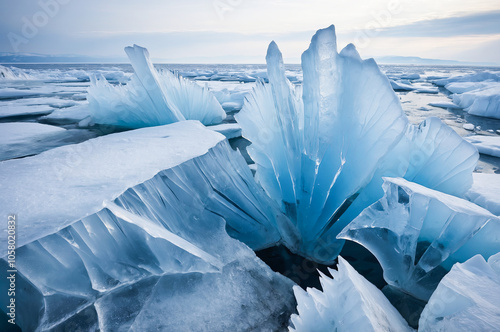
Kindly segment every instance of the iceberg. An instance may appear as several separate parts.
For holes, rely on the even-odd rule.
[[[255,178],[292,221],[293,227],[282,232],[299,235],[294,243],[285,243],[290,250],[321,263],[332,263],[344,244],[335,236],[365,208],[383,196],[382,176],[402,177],[450,194],[462,196],[470,187],[478,155],[477,150],[437,118],[428,119],[418,126],[410,125],[386,76],[382,74],[373,59],[362,60],[352,44],[337,53],[335,31],[333,26],[315,33],[308,50],[302,54],[303,86],[294,86],[286,77],[281,53],[273,41],[269,46],[266,59],[267,63],[269,84],[258,81],[252,93],[248,96],[242,109],[235,117],[242,128],[242,135],[252,143],[247,149],[256,166]]]
[[[323,292],[310,287],[306,292],[296,285],[293,289],[298,303],[297,307],[298,315],[292,313],[291,320],[292,326],[289,327],[289,331],[306,332],[336,331],[340,332],[361,331],[412,331],[408,324],[379,289],[369,282],[352,268],[349,263],[339,256],[338,271],[329,269],[333,279],[322,274],[320,279]]]
[[[281,236],[276,230],[277,225],[289,222],[253,180],[252,175],[241,155],[231,149],[224,136],[206,128],[197,121],[182,121],[170,125],[146,128],[99,137],[79,144],[56,148],[35,156],[0,163],[0,208],[16,214],[18,234],[16,256],[18,285],[21,293],[16,296],[19,306],[26,309],[19,313],[17,321],[23,330],[73,329],[77,326],[84,329],[119,330],[278,330],[285,327],[295,304],[290,280],[273,272],[244,244],[228,235],[245,240],[253,250],[279,243]],[[0,262],[3,273],[8,270],[5,256]],[[5,236],[0,245],[7,246]]]
[[[88,97],[91,113],[95,123],[119,126],[129,128],[137,128],[162,125],[184,120],[198,120],[206,125],[220,123],[226,115],[220,104],[212,93],[206,88],[201,87],[197,84],[167,70],[159,72],[154,68],[150,60],[148,50],[139,46],[124,48],[134,69],[135,73],[126,85],[110,85],[103,76],[91,77],[91,85],[88,90]]]
[[[452,96],[453,102],[466,110],[469,114],[478,116],[494,118],[500,119],[500,82],[493,82],[486,85],[486,87],[465,92],[461,94],[455,94]]]
[[[441,281],[423,311],[419,323],[419,331],[492,331],[497,330],[500,325],[500,253],[490,257],[487,262],[482,256],[477,255],[462,263],[455,264],[451,270]]]
[[[385,196],[377,202],[366,209],[341,232],[337,237],[357,242],[372,252],[380,263],[384,271],[384,278],[388,284],[424,301],[428,300],[442,278],[456,262],[463,262],[479,253],[486,258],[500,251],[500,219],[484,209],[468,201],[427,188],[400,178],[385,178],[384,186]]]

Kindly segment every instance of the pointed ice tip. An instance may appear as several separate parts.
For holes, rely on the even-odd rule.
[[[336,51],[337,52],[336,34],[335,29],[335,27],[332,23],[332,25],[326,28],[317,30],[317,31],[314,35],[311,40],[311,43],[309,49],[318,47],[318,45],[331,45],[328,47]]]
[[[351,43],[347,45],[340,53],[341,56],[350,58],[361,61],[362,60],[354,44]]]

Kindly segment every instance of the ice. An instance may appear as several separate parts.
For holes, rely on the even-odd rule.
[[[134,69],[135,73],[127,84],[115,86],[108,83],[103,77],[92,79],[92,83],[88,91],[88,98],[93,119],[97,123],[133,128],[162,125],[184,120],[200,120],[204,125],[220,123],[225,117],[225,113],[220,104],[215,97],[207,88],[203,88],[191,81],[167,71],[158,72],[153,66],[150,60],[148,51],[144,48],[135,45],[125,49]]]
[[[457,263],[442,280],[423,311],[419,323],[419,331],[493,331],[498,330],[500,323],[500,253],[489,258],[487,262],[479,255],[473,257],[461,264]]]
[[[478,149],[479,153],[489,155],[495,157],[500,157],[500,136],[489,136],[475,135],[464,138],[469,142],[475,146]]]
[[[0,105],[0,118],[14,117],[25,116],[34,116],[45,115],[49,114],[55,109],[50,106],[46,105],[33,105],[29,106],[20,104],[10,103],[5,103]]]
[[[44,124],[23,122],[10,122],[8,123],[0,123],[0,161],[9,159],[22,157],[37,154],[50,149],[56,147],[86,140],[95,137],[94,134],[86,130],[72,129],[68,130],[58,127]]]
[[[228,139],[237,138],[237,137],[241,137],[241,127],[239,124],[235,123],[224,123],[226,124],[222,124],[206,127],[222,134]]]
[[[339,234],[339,238],[351,240],[359,243],[372,252],[381,264],[384,271],[384,278],[388,284],[400,289],[404,292],[422,300],[428,300],[441,279],[455,262],[463,262],[477,254],[487,257],[500,251],[500,219],[484,209],[468,201],[427,188],[400,178],[386,178],[384,184],[385,196],[365,210]]]
[[[420,87],[422,88],[417,88],[416,92],[418,93],[433,94],[438,94],[439,92],[440,91],[436,88],[424,87]]]
[[[30,75],[27,74],[17,68],[13,67],[10,68],[0,65],[0,80],[24,80],[31,79]]]
[[[447,108],[454,109],[460,109],[462,108],[450,101],[444,101],[442,102],[433,102],[429,103],[430,106],[442,108],[449,109]]]
[[[242,240],[254,249],[260,249],[278,243],[281,235],[275,230],[276,226],[289,222],[279,211],[253,180],[252,175],[241,155],[231,149],[224,136],[206,128],[194,120],[181,123],[103,136],[75,145],[71,145],[49,150],[37,156],[0,163],[0,205],[2,209],[16,211],[24,222],[19,224],[19,232],[24,234],[17,244],[22,245],[54,232],[88,215],[99,211],[106,200],[112,200],[124,193],[127,189],[137,186],[161,172],[169,172],[169,185],[164,190],[179,190],[178,196],[186,210],[195,213],[206,209],[225,218],[229,233]],[[0,245],[7,240],[0,239]],[[43,190],[44,195],[40,195],[39,190]]]
[[[291,319],[292,325],[288,331],[306,332],[339,331],[337,332],[364,331],[412,331],[404,319],[385,297],[382,292],[353,269],[343,258],[339,256],[338,271],[329,269],[333,279],[321,274],[320,280],[323,292],[310,287],[305,293],[299,286],[294,286],[294,291],[298,304],[298,315],[292,314]]]
[[[473,115],[494,118],[500,119],[500,82],[491,82],[484,87],[458,94],[453,94],[453,102],[465,109],[468,113]]]
[[[494,214],[500,217],[500,196],[499,192],[500,188],[500,174],[492,174],[474,173],[473,176],[474,180],[473,184],[471,188],[466,195],[467,199],[484,208],[488,210]]]
[[[466,75],[462,75],[454,76],[449,78],[445,78],[434,80],[433,83],[439,86],[445,86],[448,84],[458,82],[476,82],[489,81],[500,82],[500,75],[494,72],[484,71]]]
[[[468,123],[466,123],[461,126],[466,130],[470,131],[474,131],[475,128],[474,124]]]
[[[417,126],[409,125],[397,97],[386,78],[373,60],[361,60],[354,47],[349,44],[339,55],[336,50],[334,26],[316,32],[308,50],[301,56],[304,76],[303,87],[292,85],[285,77],[281,53],[274,42],[270,44],[267,57],[269,85],[258,81],[253,93],[248,96],[242,111],[234,116],[242,128],[243,136],[253,143],[247,149],[257,168],[255,178],[293,221],[296,229],[286,231],[299,234],[298,242],[286,244],[291,250],[318,262],[331,263],[342,248],[343,242],[336,239],[336,235],[365,208],[383,196],[382,176],[402,177],[450,194],[461,196],[470,188],[478,154],[475,148],[437,118],[429,118]]]
[[[224,330],[278,330],[285,327],[295,304],[291,290],[292,282],[273,272],[244,244],[228,236],[226,232],[243,240],[255,250],[278,243],[281,236],[275,229],[288,221],[252,179],[252,175],[241,155],[232,150],[224,136],[206,128],[197,121],[185,121],[168,125],[141,129],[99,137],[80,144],[56,148],[36,156],[0,163],[0,210],[15,212],[18,222],[17,257],[18,281],[23,293],[18,297],[19,307],[26,308],[16,320],[23,330],[70,329],[74,326],[87,330],[98,327],[102,330],[192,330],[201,331]],[[6,271],[6,262],[1,260],[2,271]],[[0,240],[0,245],[6,246],[5,238]]]
[[[67,123],[67,122],[71,123],[78,122],[87,118],[91,118],[89,103],[82,103],[75,106],[55,110],[50,114],[42,117],[41,119],[45,121],[60,123]]]
[[[406,84],[401,82],[397,82],[393,80],[390,80],[391,85],[394,91],[412,91],[416,89],[415,87],[409,84]]]

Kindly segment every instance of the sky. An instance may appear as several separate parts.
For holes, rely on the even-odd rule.
[[[355,44],[362,57],[403,56],[500,64],[500,0],[301,0],[144,0],[140,1],[116,0],[0,0],[0,52],[19,52],[49,54],[70,54],[103,57],[124,57],[124,46],[137,44],[148,48],[153,59],[174,63],[263,63],[269,41],[276,40],[287,63],[300,63],[300,55],[308,46],[310,39],[316,30],[335,24],[339,49],[351,42]]]

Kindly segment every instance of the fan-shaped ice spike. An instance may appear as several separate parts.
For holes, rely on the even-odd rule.
[[[158,72],[150,61],[147,49],[135,45],[125,49],[133,67],[135,73],[127,84],[115,86],[107,83],[105,79],[92,79],[88,97],[91,112],[94,122],[131,128],[135,128],[162,125],[184,120],[198,120],[206,125],[220,123],[226,115],[220,104],[212,93],[205,87],[201,87],[194,82],[185,79],[168,71]]]
[[[335,28],[332,26],[318,31],[313,37],[310,46],[302,55],[303,89],[293,87],[285,77],[281,53],[274,41],[268,48],[267,60],[269,84],[259,83],[247,99],[241,112],[235,116],[242,128],[242,134],[252,142],[248,152],[256,164],[256,179],[294,223],[299,236],[296,241],[284,241],[290,249],[317,262],[331,263],[341,250],[344,242],[336,238],[337,234],[363,210],[383,196],[382,176],[404,177],[416,182],[453,195],[463,195],[471,185],[471,175],[478,158],[477,151],[438,119],[428,119],[419,126],[410,126],[397,97],[388,80],[381,72],[373,59],[362,60],[352,43],[337,54]]]
[[[421,315],[419,323],[419,331],[425,332],[436,331],[493,331],[498,330],[500,323],[500,267],[498,263],[500,253],[490,257],[487,262],[479,255],[473,257],[461,264],[455,264],[451,270],[441,281],[429,300]]]
[[[362,245],[372,252],[379,261],[384,271],[384,279],[391,285],[422,300],[428,299],[442,278],[455,262],[463,262],[477,254],[487,257],[500,251],[500,219],[484,209],[468,201],[449,195],[438,192],[400,178],[386,178],[384,184],[385,196],[364,211],[339,234],[339,238],[352,240]]]
[[[309,289],[305,292],[295,285],[294,292],[298,303],[297,308],[299,314],[290,316],[293,326],[289,326],[289,331],[310,331],[411,331],[411,329],[403,318],[385,297],[382,292],[355,271],[343,258],[339,256],[338,273],[332,279],[323,275],[321,281],[323,292],[316,289]]]

